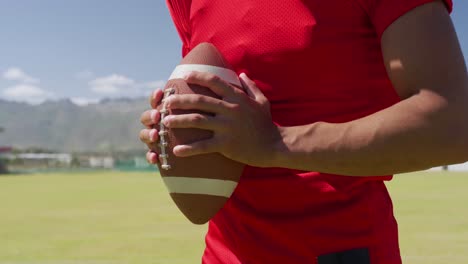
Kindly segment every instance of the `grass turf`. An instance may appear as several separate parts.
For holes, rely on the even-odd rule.
[[[204,245],[204,234],[207,226],[196,226],[189,223],[179,212],[170,199],[162,182],[154,173],[135,173],[101,172],[97,173],[49,174],[7,177],[0,177],[0,264],[110,264],[199,263]],[[468,210],[466,204],[468,200],[468,173],[425,172],[399,175],[388,185],[393,198],[397,217],[399,221],[402,255],[406,263],[416,264],[429,263],[468,263]]]

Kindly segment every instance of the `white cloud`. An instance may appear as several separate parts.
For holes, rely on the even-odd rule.
[[[92,98],[78,97],[74,97],[69,99],[75,104],[79,106],[86,106],[90,104],[94,104],[99,103],[100,99],[98,98]]]
[[[34,104],[40,103],[44,101],[53,97],[53,93],[48,92],[34,85],[28,84],[19,84],[5,89],[2,93],[3,97],[9,100],[16,101],[26,102]]]
[[[122,92],[126,92],[124,89],[133,87],[135,85],[135,81],[123,75],[114,74],[109,76],[95,79],[89,82],[92,91],[99,94],[112,95],[116,95]]]
[[[26,83],[35,84],[40,82],[38,78],[34,78],[25,73],[22,69],[16,67],[12,67],[8,69],[3,73],[3,78],[7,80],[14,81],[18,81],[24,83]]]
[[[165,87],[166,81],[160,80],[156,81],[155,81],[140,83],[136,85],[135,94],[137,96],[143,96],[145,97],[150,95],[154,90],[158,89],[162,89]]]
[[[152,90],[159,89],[163,89],[166,83],[166,81],[161,80],[157,80],[159,81],[155,81],[146,83],[143,84],[144,87]]]
[[[13,86],[8,88],[4,90],[3,94],[8,97],[18,98],[22,97],[39,96],[43,96],[47,94],[45,91],[40,88],[39,87],[27,84],[21,84],[19,85]]]
[[[88,70],[84,70],[82,71],[81,71],[75,74],[75,78],[77,79],[84,80],[88,80],[94,77],[94,73],[92,71]]]
[[[149,96],[150,93],[156,89],[163,89],[167,81],[159,80],[144,82],[136,81],[131,78],[121,74],[113,74],[107,76],[96,78],[88,83],[91,91],[95,93],[97,97],[104,98],[126,97],[128,98],[145,97]]]

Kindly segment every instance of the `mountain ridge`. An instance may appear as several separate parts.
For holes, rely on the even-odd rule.
[[[7,145],[16,148],[41,148],[64,152],[99,152],[144,150],[146,146],[138,139],[138,134],[142,126],[139,121],[141,113],[150,107],[146,98],[119,98],[117,99],[104,99],[99,102],[85,105],[77,105],[69,99],[64,99],[53,101],[46,101],[40,104],[34,105],[26,103],[9,101],[0,99],[0,127],[4,127],[4,132],[0,134],[0,145]]]

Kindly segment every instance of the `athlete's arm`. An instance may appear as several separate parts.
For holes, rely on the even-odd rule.
[[[453,25],[446,9],[441,2],[434,2],[417,8],[403,16],[387,28],[382,37],[382,51],[389,76],[397,92],[403,100],[398,104],[367,117],[347,123],[341,124],[318,123],[305,126],[281,128],[283,139],[278,145],[279,154],[274,162],[281,167],[285,167],[347,175],[382,175],[426,169],[434,166],[464,162],[468,160],[468,76],[464,60]]]

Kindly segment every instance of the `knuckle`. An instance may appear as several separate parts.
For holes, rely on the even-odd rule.
[[[221,108],[229,108],[229,105],[225,103],[227,102],[220,100],[216,100],[215,103],[216,107]]]
[[[171,95],[165,99],[164,102],[167,108],[175,107],[176,108],[183,105],[187,103],[188,100],[187,100],[186,96],[182,95]]]
[[[163,101],[165,102],[167,106],[173,105],[178,102],[179,96],[177,95],[172,95],[168,97]]]
[[[201,75],[201,73],[196,71],[192,71],[185,75],[184,78],[183,78],[186,83],[195,83],[201,80],[203,75]]]
[[[205,98],[203,96],[197,95],[196,97],[195,95],[194,102],[196,104],[202,104],[206,102]]]
[[[198,73],[194,71],[189,73],[188,73],[185,78],[187,80],[192,80],[197,78],[198,74]]]
[[[199,124],[203,122],[205,118],[200,114],[195,114],[191,116],[191,120],[190,121],[195,124]]]
[[[219,76],[215,75],[211,74],[213,75],[209,75],[207,78],[208,82],[212,83],[216,83],[216,84],[220,82],[221,82],[221,78]]]
[[[141,130],[139,134],[139,138],[142,142],[146,142],[146,130]]]
[[[193,103],[195,104],[199,104],[201,101],[201,97],[196,95],[193,97]]]
[[[231,104],[229,105],[229,109],[234,112],[236,112],[240,111],[240,104],[234,103],[235,104]]]
[[[146,155],[146,159],[148,163],[153,163],[153,159],[152,158],[153,156],[151,152],[149,150]]]
[[[162,120],[162,122],[165,126],[170,127],[177,123],[178,117],[176,116],[171,116],[173,115],[169,116]]]
[[[145,124],[145,122],[148,111],[143,112],[140,116],[140,122],[143,124]]]

